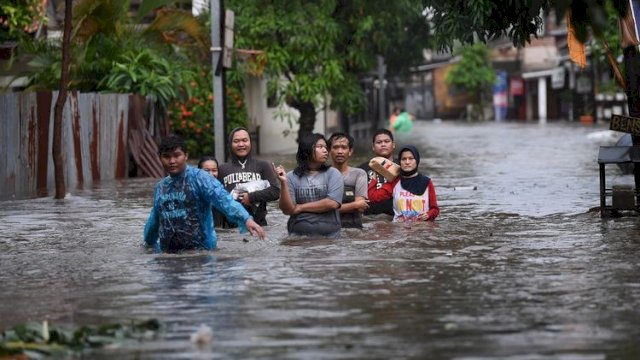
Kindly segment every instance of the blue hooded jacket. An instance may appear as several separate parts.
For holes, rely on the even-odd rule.
[[[226,216],[228,220],[238,225],[241,233],[247,232],[246,223],[250,216],[243,206],[232,198],[219,181],[207,173],[199,169],[189,166],[179,175],[166,177],[157,183],[154,195],[154,204],[144,230],[144,240],[146,244],[160,251],[171,252],[186,250],[206,250],[215,249],[217,245],[217,237],[213,227],[212,214],[212,207]]]

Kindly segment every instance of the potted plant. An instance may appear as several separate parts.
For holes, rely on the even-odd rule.
[[[591,125],[594,123],[594,119],[593,114],[591,108],[587,106],[584,110],[584,114],[579,117],[580,118],[580,122],[585,125]]]

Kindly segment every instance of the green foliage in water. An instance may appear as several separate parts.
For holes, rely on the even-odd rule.
[[[63,356],[82,351],[88,348],[96,348],[108,345],[120,344],[131,341],[141,341],[154,339],[162,328],[156,318],[139,323],[123,324],[117,323],[98,326],[83,326],[74,331],[55,326],[49,327],[47,322],[28,322],[5,330],[0,336],[0,357],[22,354],[32,357],[51,356]]]

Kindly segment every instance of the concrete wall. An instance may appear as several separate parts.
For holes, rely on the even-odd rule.
[[[250,130],[259,129],[259,154],[291,154],[297,152],[297,144],[296,140],[299,127],[297,121],[299,114],[296,110],[285,105],[270,108],[267,104],[267,90],[266,79],[258,77],[251,77],[246,79],[245,98],[247,104],[250,121]],[[326,131],[336,131],[338,127],[338,117],[335,111],[328,109],[324,111],[319,111],[316,120],[314,131],[329,136]]]

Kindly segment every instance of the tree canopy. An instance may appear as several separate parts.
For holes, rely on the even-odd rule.
[[[453,86],[464,89],[471,95],[474,107],[472,114],[476,117],[484,120],[483,109],[493,84],[496,82],[497,78],[496,72],[492,66],[488,47],[483,43],[477,43],[463,47],[458,51],[461,57],[459,62],[455,63],[445,78],[446,83]]]
[[[282,1],[227,0],[224,5],[235,12],[235,47],[265,51],[261,56],[266,62],[266,72],[270,77],[269,90],[281,103],[285,103],[300,111],[298,138],[311,133],[315,122],[316,110],[325,98],[330,97],[332,106],[348,113],[353,113],[361,108],[364,99],[360,80],[375,67],[377,54],[385,57],[390,72],[400,68],[408,69],[412,65],[422,61],[422,50],[429,47],[429,37],[422,1],[400,0],[387,2],[359,0],[353,1]]]
[[[441,49],[451,49],[456,41],[464,43],[472,43],[476,40],[485,41],[503,37],[511,38],[515,46],[524,46],[530,41],[532,37],[536,37],[543,23],[543,15],[553,10],[558,21],[562,20],[567,12],[571,12],[571,21],[575,28],[577,37],[584,42],[591,31],[598,36],[606,31],[609,27],[607,20],[607,7],[613,8],[619,14],[625,14],[627,2],[623,0],[476,0],[472,1],[464,0],[450,0],[448,1],[430,1],[429,8],[434,31],[434,36],[437,47]]]

